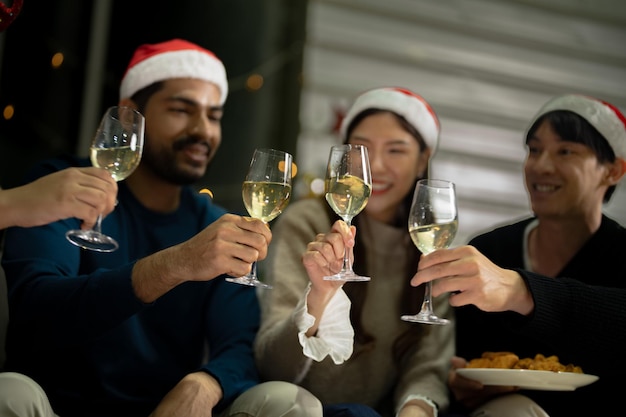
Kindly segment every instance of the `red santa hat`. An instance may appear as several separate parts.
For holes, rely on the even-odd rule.
[[[145,44],[138,47],[135,52],[122,79],[120,87],[120,98],[128,98],[141,89],[159,81],[176,78],[190,78],[204,80],[216,84],[221,91],[220,104],[224,104],[228,93],[228,84],[224,64],[210,51],[186,40],[174,39],[169,41],[153,44]]]
[[[531,122],[529,129],[533,126],[538,118],[551,111],[562,110],[570,111],[575,113],[583,118],[593,126],[608,142],[617,157],[626,159],[626,118],[616,107],[611,104],[592,97],[578,94],[568,94],[553,98],[544,105],[535,116]]]
[[[343,119],[340,128],[340,134],[344,139],[350,124],[358,114],[367,109],[379,109],[393,112],[403,117],[417,130],[424,140],[426,144],[434,151],[437,147],[440,130],[440,124],[437,115],[425,99],[419,95],[407,89],[391,87],[383,87],[369,90],[359,95]]]

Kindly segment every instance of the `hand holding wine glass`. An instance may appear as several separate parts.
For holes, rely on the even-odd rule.
[[[458,214],[454,183],[445,180],[429,179],[418,180],[415,190],[409,216],[408,227],[411,238],[415,245],[422,253],[427,254],[436,250],[449,247],[456,235],[458,227]],[[402,315],[401,320],[430,324],[448,324],[449,320],[437,316],[434,312],[432,306],[432,282],[427,282],[425,289],[424,298],[420,312],[414,315]]]
[[[279,215],[288,204],[291,196],[292,182],[292,155],[282,151],[271,149],[256,149],[254,153],[242,187],[242,194],[244,205],[250,216],[268,223]],[[250,273],[241,277],[233,278],[226,278],[226,281],[270,289],[271,285],[266,284],[258,280],[256,262],[254,262]]]
[[[364,209],[371,193],[372,182],[367,147],[360,145],[345,144],[334,146],[330,150],[325,183],[325,198],[332,209],[338,215],[350,226],[353,218]],[[343,263],[341,271],[336,274],[324,277],[325,280],[352,281],[369,281],[370,277],[359,275],[353,271],[349,256],[348,250],[345,250]]]
[[[107,109],[101,120],[90,147],[90,158],[93,166],[107,170],[116,181],[121,181],[131,174],[139,164],[142,155],[145,124],[144,116],[133,108],[113,106]],[[82,248],[102,252],[111,252],[116,250],[119,246],[116,240],[102,233],[101,229],[102,215],[99,215],[95,227],[90,230],[71,230],[66,233],[66,238],[73,244]]]

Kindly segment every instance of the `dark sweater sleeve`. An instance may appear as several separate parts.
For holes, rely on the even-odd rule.
[[[37,346],[43,338],[50,347],[62,347],[93,338],[114,327],[143,308],[143,304],[135,296],[131,281],[131,275],[134,262],[129,261],[121,252],[103,255],[94,253],[81,257],[81,249],[70,244],[64,237],[66,230],[79,227],[79,219],[69,219],[38,227],[27,228],[13,227],[6,230],[5,252],[1,263],[6,272],[12,328],[25,329],[22,336]],[[31,180],[71,165],[59,159],[56,163],[43,163],[28,175]],[[107,259],[105,263],[112,268],[91,270],[88,265],[90,260]],[[87,165],[76,160],[76,165]]]
[[[559,351],[577,351],[578,364],[587,372],[598,373],[614,373],[616,367],[626,370],[626,365],[621,361],[616,361],[626,345],[626,314],[626,289],[589,285],[574,279],[564,278],[555,279],[522,270],[517,270],[527,282],[535,302],[535,310],[529,318],[520,319],[518,323],[520,330],[548,342]]]
[[[221,410],[247,389],[258,383],[259,379],[254,360],[253,347],[254,340],[260,324],[260,309],[254,287],[248,287],[229,283],[220,278],[216,279],[221,281],[214,283],[219,287],[209,300],[205,321],[207,325],[207,332],[210,361],[202,368],[218,380],[223,390],[223,397],[216,407],[216,412]]]

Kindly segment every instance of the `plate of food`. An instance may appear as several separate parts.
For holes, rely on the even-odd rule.
[[[580,367],[572,364],[565,365],[560,363],[557,356],[545,356],[539,353],[533,358],[525,358],[521,359],[513,352],[484,352],[480,358],[476,358],[469,361],[466,368],[456,369],[457,373],[461,376],[479,381],[485,385],[515,386],[524,389],[563,391],[571,391],[594,382],[600,378],[594,375],[585,374]]]
[[[572,391],[578,388],[592,383],[599,379],[598,376],[581,373],[563,371],[563,372],[548,371],[542,370],[516,369],[478,368],[459,368],[456,373],[467,378],[477,380],[486,385],[498,385],[515,386],[523,389],[540,390],[565,391]]]

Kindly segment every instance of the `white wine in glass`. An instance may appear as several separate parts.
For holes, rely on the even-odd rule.
[[[284,209],[288,203],[291,193],[291,185],[280,182],[244,181],[242,188],[242,194],[245,207],[251,217],[259,219],[266,223],[268,223],[279,215]]]
[[[289,203],[292,191],[292,155],[282,151],[271,149],[255,149],[248,172],[242,186],[242,196],[245,208],[251,217],[259,219],[265,223],[268,223],[279,215]],[[250,273],[241,277],[227,277],[226,281],[245,285],[271,289],[271,285],[261,282],[257,276],[257,263],[253,262]]]
[[[145,120],[142,114],[133,108],[113,106],[107,109],[101,120],[90,147],[90,157],[92,165],[107,170],[115,181],[121,181],[130,175],[139,164],[142,156],[145,125]],[[101,228],[102,216],[99,214],[95,227],[90,230],[83,230],[79,229],[71,230],[66,233],[66,238],[75,245],[85,249],[101,252],[111,252],[116,250],[119,246],[118,242],[113,238],[102,233]]]
[[[455,238],[458,228],[458,214],[454,183],[445,180],[429,179],[424,179],[417,182],[409,215],[408,228],[412,241],[422,253],[427,254],[436,250],[449,247]],[[401,320],[430,324],[448,324],[449,320],[437,316],[434,312],[432,305],[432,282],[428,282],[425,287],[424,297],[420,312],[414,315],[402,315]]]
[[[331,208],[339,216],[350,226],[352,219],[364,209],[371,194],[372,182],[367,147],[360,145],[345,144],[332,147],[330,151],[325,182],[325,198]],[[348,252],[346,249],[341,271],[336,274],[324,277],[324,280],[349,281],[369,281],[370,277],[359,275],[353,271]]]

